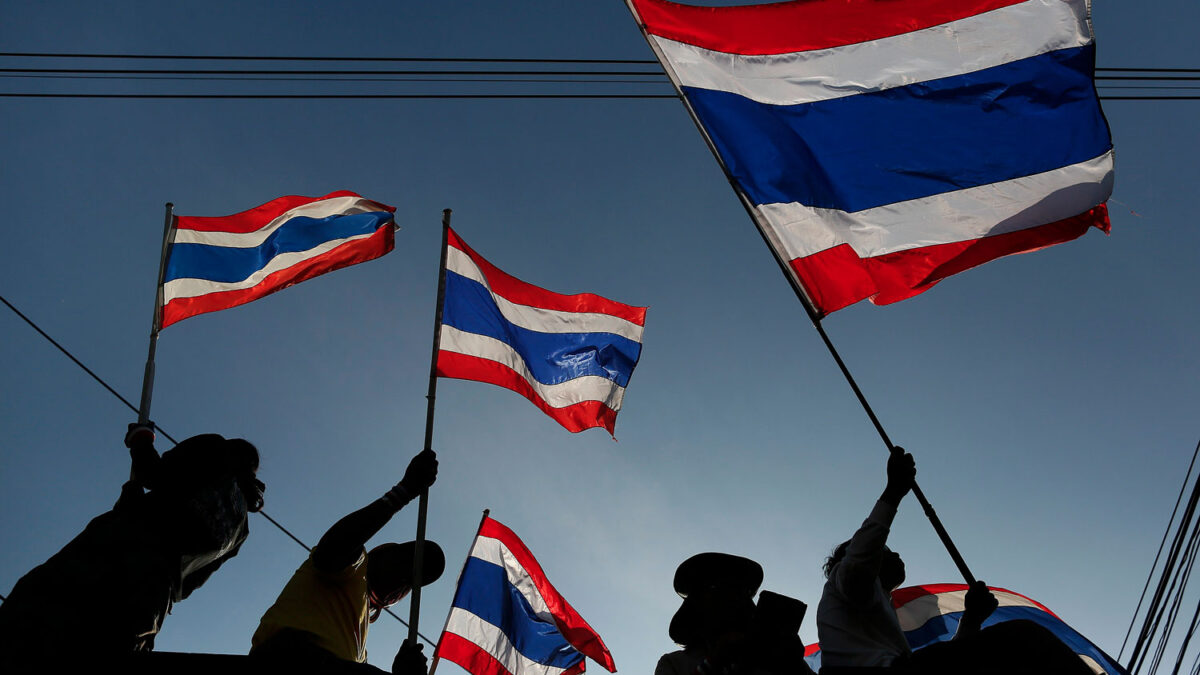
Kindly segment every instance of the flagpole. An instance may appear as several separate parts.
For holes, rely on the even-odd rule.
[[[482,526],[488,518],[490,513],[490,509],[483,509],[482,516],[479,525],[475,534],[472,540],[472,544],[469,548],[455,586],[456,593],[465,570],[466,566],[470,559],[474,543],[478,538],[482,530]],[[449,624],[452,612],[454,608],[453,603],[448,611],[446,620],[437,642],[427,675],[434,675],[439,660],[438,651]]]
[[[740,200],[746,212],[804,308],[806,313],[889,451],[895,449],[894,445],[821,324],[821,316],[798,277],[782,258],[777,247],[763,226],[753,205],[738,185],[692,107],[690,102],[680,89],[678,77],[667,60],[646,32],[644,23],[630,0],[625,0],[627,7],[636,21],[645,40],[666,72],[697,129]],[[915,481],[911,490],[960,573],[968,584],[973,584],[976,580],[933,508]]]
[[[149,413],[151,405],[155,372],[155,358],[158,335],[161,329],[163,297],[163,281],[165,273],[165,267],[170,246],[174,222],[173,203],[169,202],[165,204],[165,219],[156,289],[156,294],[147,359],[145,366],[139,410],[138,415],[138,423],[143,425],[149,422]]]
[[[443,209],[441,246],[433,341],[427,399],[427,411],[424,442],[424,450],[432,450],[432,441],[437,379],[437,359],[440,348],[440,339],[445,286],[448,234],[452,209]],[[428,505],[428,488],[421,492],[418,503],[418,516],[413,565],[413,586],[411,593],[408,641],[415,643],[418,637],[418,624],[419,618],[424,545]]]

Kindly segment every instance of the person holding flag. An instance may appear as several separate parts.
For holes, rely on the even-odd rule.
[[[173,605],[188,597],[238,551],[248,535],[247,514],[262,509],[264,485],[255,478],[260,458],[254,444],[209,433],[186,439],[160,456],[155,449],[153,424],[131,424],[125,439],[132,461],[131,474],[113,508],[91,520],[84,530],[53,556],[21,578],[0,608],[0,672],[44,671],[47,660],[78,664],[117,661],[153,649],[154,641]],[[64,636],[72,649],[62,650]]]
[[[983,581],[972,583],[965,597],[965,608],[953,639],[912,652],[893,605],[892,593],[906,580],[903,559],[887,547],[887,538],[900,501],[911,491],[916,479],[915,458],[900,447],[894,447],[887,462],[887,485],[867,518],[851,539],[837,546],[824,565],[826,581],[816,615],[823,673],[836,673],[838,668],[884,667],[899,668],[908,673],[1045,673],[1049,675],[1085,675],[1092,672],[1073,651],[1042,626],[1027,620],[1008,621],[983,628],[999,603]]]
[[[425,449],[411,460],[401,481],[374,502],[340,519],[324,534],[306,561],[300,566],[262,618],[252,638],[251,657],[267,663],[270,670],[293,670],[297,672],[382,672],[365,664],[368,627],[384,609],[404,598],[414,587],[415,542],[386,543],[367,551],[364,545],[402,508],[436,482],[438,463],[434,451]],[[393,661],[392,672],[397,675],[425,675],[427,668],[421,645],[406,640]],[[441,577],[445,562],[443,552],[435,542],[424,541],[420,586],[428,585]]]

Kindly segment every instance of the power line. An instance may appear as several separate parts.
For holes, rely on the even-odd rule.
[[[676,94],[437,94],[144,94],[122,93],[117,94],[73,93],[0,92],[0,98],[83,99],[109,99],[113,100],[130,99],[155,100],[506,100],[564,100],[569,99],[592,100],[615,99],[636,100],[679,99]],[[1200,95],[1099,95],[1100,100],[1161,101],[1200,100]]]
[[[81,368],[106,389],[134,412],[138,413],[138,409],[116,391],[59,343],[55,340],[0,294],[0,301]],[[311,548],[295,535],[261,509],[258,513],[307,551],[311,552]],[[176,440],[156,424],[155,429],[173,443],[178,444]],[[385,607],[386,612],[407,627],[409,624]],[[419,637],[432,647],[436,647],[436,643],[418,632]],[[0,594],[0,602],[7,599]]]
[[[280,56],[258,55],[194,55],[85,53],[9,52],[0,52],[0,57],[24,58],[81,59],[191,60],[200,61],[336,62],[425,63],[464,63],[591,64],[659,65],[655,59],[516,58],[464,57],[390,57],[350,56]],[[1165,68],[1145,67],[1097,67],[1095,72],[1143,72],[1200,73],[1200,68],[1169,67]]]

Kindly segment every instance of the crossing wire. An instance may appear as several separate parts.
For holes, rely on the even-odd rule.
[[[0,294],[0,301],[89,375],[134,412],[138,413],[138,408],[134,406],[64,347]],[[311,552],[311,548],[295,535],[261,509],[258,513],[264,517],[277,528],[307,551]],[[155,429],[174,444],[179,443],[164,430],[156,424]],[[395,614],[390,609],[384,608],[386,612],[406,627],[408,623]],[[436,647],[436,643],[419,632],[419,637],[432,647]],[[0,594],[0,601],[6,601],[5,597]]]

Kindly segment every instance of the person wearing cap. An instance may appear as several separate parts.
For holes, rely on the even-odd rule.
[[[438,465],[435,452],[426,450],[413,457],[401,481],[376,501],[340,519],[325,534],[285,586],[274,604],[265,612],[252,638],[251,657],[262,660],[270,669],[321,672],[383,672],[365,663],[367,630],[384,609],[405,597],[412,590],[415,542],[383,544],[367,551],[365,545],[397,512],[435,482]],[[424,675],[428,667],[421,645],[405,641],[395,658],[391,671],[397,675]],[[434,541],[424,541],[421,586],[435,582],[443,572],[445,563],[443,551]]]
[[[131,475],[112,510],[94,518],[85,529],[60,551],[21,578],[0,608],[0,671],[18,672],[49,659],[76,661],[106,661],[153,649],[154,640],[172,606],[187,597],[237,552],[248,535],[248,514],[262,509],[264,485],[255,478],[260,458],[254,445],[242,439],[228,439],[216,434],[195,435],[160,455],[155,449],[153,424],[131,424],[124,440],[132,459]]]
[[[792,604],[800,616],[792,623],[788,620],[791,635],[776,635],[775,626],[763,626],[753,600],[763,579],[763,568],[753,560],[725,553],[708,552],[692,556],[677,568],[673,583],[675,592],[684,599],[669,625],[669,636],[684,649],[663,655],[656,664],[655,675],[762,675],[775,672],[812,673],[803,660],[803,646],[796,635],[803,612],[803,603],[776,594],[772,597]],[[771,658],[794,647],[791,643],[799,644],[799,657],[792,659]],[[787,666],[781,669],[778,664],[786,660]]]

